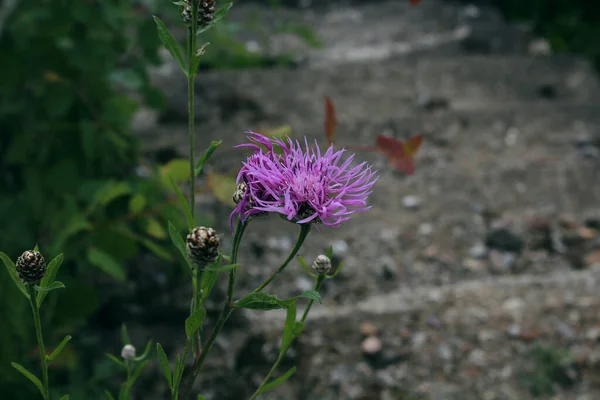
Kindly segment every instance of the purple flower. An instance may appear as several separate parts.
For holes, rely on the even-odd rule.
[[[342,161],[344,149],[335,151],[331,145],[323,155],[315,141],[315,148],[309,147],[305,137],[305,148],[297,141],[272,139],[254,132],[247,132],[250,143],[240,145],[235,147],[250,147],[255,152],[245,160],[237,178],[238,189],[236,193],[237,205],[230,217],[231,226],[238,215],[244,221],[252,215],[274,212],[280,214],[289,220],[300,224],[309,223],[320,223],[337,228],[341,222],[349,219],[352,213],[365,211],[370,208],[366,201],[377,178],[376,174],[366,162],[353,166],[354,154]]]

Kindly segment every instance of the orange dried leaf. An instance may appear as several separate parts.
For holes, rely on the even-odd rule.
[[[333,103],[329,97],[325,95],[325,132],[328,143],[330,145],[332,144],[337,126],[337,120]]]
[[[410,175],[414,174],[415,165],[414,160],[414,156],[418,151],[422,143],[423,135],[419,135],[410,138],[405,141],[398,140],[384,135],[379,135],[376,139],[376,144],[379,151],[385,155],[390,163],[397,169]]]

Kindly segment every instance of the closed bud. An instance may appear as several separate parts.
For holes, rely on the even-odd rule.
[[[215,12],[215,0],[199,0],[198,3],[197,26],[198,30],[206,27],[213,21]],[[191,25],[192,17],[192,5],[195,0],[184,0],[185,5],[182,8],[181,15],[183,20],[187,25]]]
[[[243,182],[242,182],[237,185],[236,190],[233,194],[232,198],[235,204],[239,204],[240,200],[241,202],[247,190],[247,184]]]
[[[215,230],[211,228],[201,227],[195,227],[186,239],[186,248],[191,261],[194,265],[202,267],[215,261],[219,253],[219,248],[220,244]]]
[[[38,282],[46,275],[46,263],[40,252],[33,250],[27,250],[17,259],[16,266],[16,270],[20,279],[27,284],[33,284]]]
[[[324,275],[328,274],[331,268],[331,260],[325,255],[319,255],[315,260],[312,266],[313,271],[319,275]]]
[[[122,349],[121,353],[121,357],[125,360],[129,360],[129,361],[134,359],[136,355],[136,350],[134,346],[130,344],[126,344]]]

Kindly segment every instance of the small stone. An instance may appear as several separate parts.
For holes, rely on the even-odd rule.
[[[446,343],[441,343],[438,347],[438,355],[442,360],[446,361],[450,361],[452,358],[453,354],[452,350],[448,344]]]
[[[508,314],[509,314],[515,318],[517,318],[521,316],[526,303],[520,298],[513,297],[506,300],[502,305],[502,309]]]
[[[517,254],[510,252],[503,252],[492,250],[489,254],[489,258],[492,268],[498,271],[504,271],[510,269],[515,266],[517,259]]]
[[[415,332],[412,337],[412,345],[415,350],[421,348],[427,341],[427,334],[426,332],[418,331],[420,332]]]
[[[423,223],[419,225],[418,230],[418,234],[422,236],[428,236],[432,234],[434,230],[433,225],[429,223]]]
[[[469,254],[472,258],[477,259],[484,259],[486,258],[488,254],[488,250],[486,246],[482,243],[477,243],[469,249]]]
[[[540,38],[532,40],[529,44],[528,48],[529,54],[538,56],[542,56],[551,55],[552,51],[550,43],[546,39]]]
[[[589,240],[594,238],[598,235],[598,231],[595,229],[587,227],[580,227],[578,230],[578,234],[582,239]]]
[[[591,252],[586,255],[585,254],[584,261],[585,265],[589,267],[596,264],[600,264],[600,249],[596,249]]]
[[[507,330],[507,333],[509,337],[513,338],[517,338],[521,336],[521,332],[522,332],[520,325],[516,324],[512,324]]]
[[[430,327],[434,329],[440,329],[442,325],[442,323],[440,320],[440,319],[433,315],[431,315],[427,318],[426,323],[429,327]]]
[[[376,336],[378,332],[376,325],[369,321],[363,321],[360,325],[360,331],[363,336]]]
[[[404,197],[403,196],[402,202],[404,206],[405,207],[409,209],[414,209],[420,206],[421,204],[421,200],[418,196],[409,195]]]
[[[301,276],[296,279],[295,283],[298,290],[302,292],[306,291],[311,290],[315,287],[312,281],[304,276]]]
[[[598,341],[600,338],[600,327],[597,326],[597,327],[590,328],[586,333],[586,339],[592,341]]]
[[[555,324],[555,327],[557,331],[564,339],[569,340],[573,340],[576,338],[576,334],[572,328],[567,324],[561,321],[557,321]]]
[[[488,248],[498,250],[504,252],[510,252],[520,254],[524,247],[524,241],[518,236],[511,232],[505,228],[499,228],[493,230],[487,234],[485,240],[485,244]]]
[[[349,248],[349,246],[347,242],[343,240],[336,240],[331,243],[331,245],[333,253],[336,257],[343,257],[347,252]]]
[[[483,270],[484,264],[485,263],[480,260],[479,260],[471,258],[468,258],[463,261],[463,266],[467,269],[473,272],[478,272],[482,270]]]
[[[383,345],[382,346],[382,342],[378,337],[374,336],[369,336],[362,342],[361,347],[362,350],[365,354],[372,355],[379,353],[382,349]]]
[[[470,352],[470,353],[468,357],[469,362],[475,366],[481,367],[485,367],[487,363],[487,355],[483,350],[479,349],[475,349]]]

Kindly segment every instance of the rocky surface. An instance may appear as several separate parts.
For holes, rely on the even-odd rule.
[[[322,139],[324,94],[334,99],[339,121],[338,145],[355,146],[372,144],[378,133],[403,138],[419,133],[426,135],[415,175],[406,177],[391,169],[377,153],[358,153],[377,167],[381,176],[372,197],[373,209],[335,230],[324,228],[310,236],[302,253],[309,261],[331,244],[337,259],[346,263],[342,273],[323,287],[324,304],[314,307],[306,333],[291,351],[282,371],[296,362],[300,367],[295,377],[264,399],[528,399],[536,395],[542,398],[589,400],[600,397],[600,323],[598,286],[600,257],[600,116],[595,109],[600,96],[599,80],[588,62],[567,56],[528,54],[531,37],[523,30],[507,25],[492,8],[431,0],[411,9],[406,2],[374,2],[360,6],[281,10],[279,16],[312,24],[323,39],[322,49],[296,48],[304,60],[293,68],[204,73],[197,79],[198,152],[214,139],[224,140],[210,167],[221,173],[234,171],[245,153],[230,147],[243,141],[245,129],[270,129],[289,123],[296,134]],[[245,399],[261,380],[276,355],[283,314],[278,312],[239,314],[215,349],[203,379],[207,399]],[[144,111],[136,126],[148,152],[171,148],[185,157],[187,142],[185,82],[171,62],[152,73],[156,83],[166,91],[170,106],[160,114]],[[299,229],[273,216],[253,221],[241,250],[240,293],[257,286],[290,251]],[[204,193],[198,197],[197,211],[213,216],[226,247],[231,244],[226,221],[231,208]],[[289,297],[313,285],[297,265],[291,265],[273,288],[280,297]],[[272,21],[271,13],[251,4],[234,11],[233,19],[257,14]],[[270,48],[277,51],[292,39],[282,33],[273,33]]]

